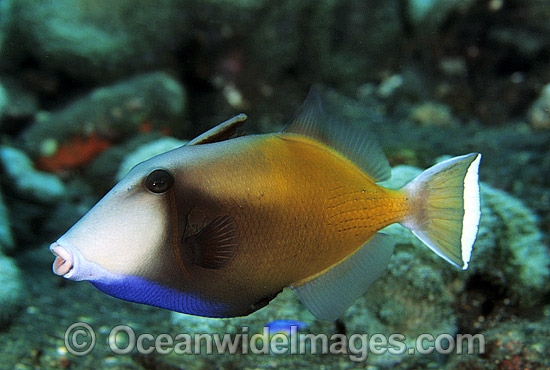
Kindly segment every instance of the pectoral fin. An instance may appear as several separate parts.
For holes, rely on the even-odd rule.
[[[237,249],[237,225],[231,216],[222,216],[215,219],[207,225],[200,231],[196,234],[185,239],[184,243],[190,248],[193,258],[194,263],[202,267],[210,269],[220,269],[226,266],[232,259]]]

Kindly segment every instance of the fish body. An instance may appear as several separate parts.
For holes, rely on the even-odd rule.
[[[368,134],[350,132],[351,128],[330,126],[317,94],[313,92],[285,131],[277,133],[227,138],[244,119],[239,116],[202,135],[185,146],[160,155],[138,165],[108,193],[101,201],[50,248],[55,255],[54,272],[72,280],[88,280],[101,290],[116,297],[195,315],[214,317],[230,317],[246,315],[264,306],[285,287],[293,287],[309,310],[320,319],[335,319],[381,275],[393,252],[393,245],[377,231],[398,221],[408,227],[438,254],[459,267],[467,267],[479,220],[479,192],[477,181],[478,154],[459,157],[444,165],[437,173],[446,173],[445,185],[450,189],[430,200],[431,172],[401,190],[390,190],[375,183],[388,177],[389,167],[382,153]],[[429,212],[446,213],[445,225],[437,226]],[[457,211],[438,210],[449,202]]]

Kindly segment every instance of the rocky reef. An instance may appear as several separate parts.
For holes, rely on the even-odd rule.
[[[0,330],[4,329],[13,319],[18,312],[25,304],[26,292],[23,281],[23,277],[16,264],[14,259],[6,256],[0,253],[0,271],[3,271],[0,275],[0,302],[3,302],[0,306]]]
[[[18,50],[6,50],[7,55],[15,59],[28,55],[34,57],[47,68],[66,73],[81,80],[103,81],[130,75],[135,72],[164,62],[170,55],[188,29],[187,13],[184,4],[178,1],[164,0],[153,3],[146,1],[120,1],[115,4],[105,1],[92,2],[55,0],[40,3],[21,1],[13,1],[9,41],[17,42]]]

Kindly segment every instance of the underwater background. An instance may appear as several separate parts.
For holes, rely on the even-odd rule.
[[[244,369],[299,368],[332,369],[550,369],[550,0],[157,0],[92,0],[0,0],[0,369]],[[406,230],[396,224],[384,231],[396,239],[396,250],[386,274],[335,323],[315,320],[291,291],[285,291],[262,310],[243,318],[222,320],[193,317],[107,297],[90,284],[69,282],[51,273],[52,256],[47,247],[80,218],[136,163],[177,146],[238,113],[247,113],[246,133],[266,133],[280,130],[298,108],[312,85],[317,85],[350,122],[375,132],[394,170],[388,185],[397,188],[442,158],[474,152],[483,153],[480,169],[482,218],[469,269],[461,272],[430,252]],[[219,333],[260,333],[266,324],[285,333],[288,325],[296,325],[300,333],[334,335],[403,333],[409,346],[418,335],[482,334],[485,339],[485,353],[371,354],[357,362],[346,353],[260,354],[239,350],[237,354],[113,353],[108,342],[109,334],[116,325],[128,325],[138,334]],[[65,334],[71,324],[84,322],[94,329],[97,342],[90,354],[76,357],[66,349]]]

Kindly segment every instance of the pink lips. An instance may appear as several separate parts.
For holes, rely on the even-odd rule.
[[[71,252],[56,242],[50,245],[50,250],[56,257],[52,267],[53,272],[57,275],[62,276],[68,273],[72,269],[73,265],[73,257]]]

